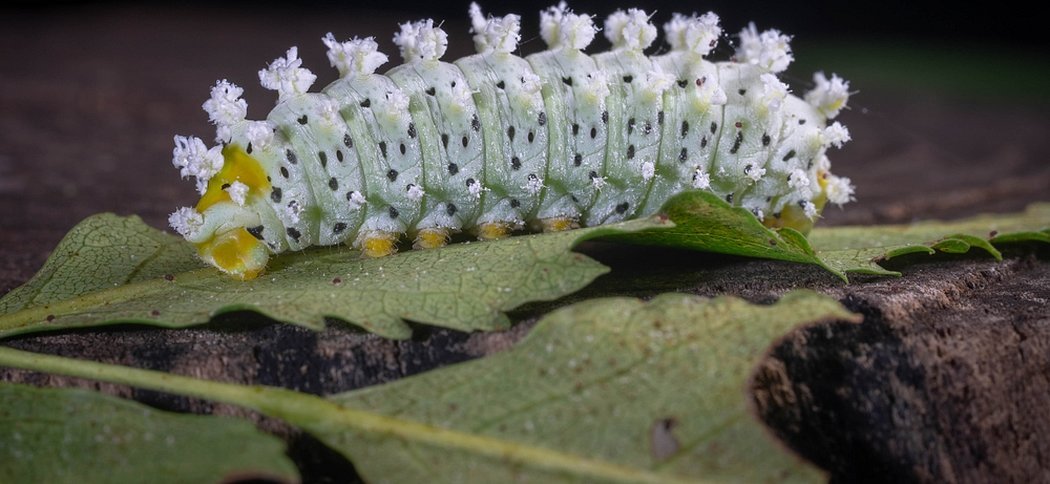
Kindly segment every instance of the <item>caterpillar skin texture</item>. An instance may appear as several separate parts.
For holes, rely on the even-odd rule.
[[[734,60],[714,63],[704,59],[722,36],[716,14],[675,15],[663,28],[672,50],[656,57],[643,54],[658,34],[645,12],[635,9],[611,14],[602,30],[613,49],[590,56],[583,52],[597,33],[590,16],[572,13],[563,3],[541,13],[541,34],[549,49],[523,58],[513,54],[520,38],[518,16],[484,17],[476,4],[470,9],[477,54],[449,62],[441,61],[448,36],[430,20],[403,24],[394,38],[405,62],[381,75],[374,71],[388,60],[372,38],[337,42],[330,33],[322,39],[341,78],[318,92],[307,92],[316,77],[301,65],[295,46],[259,73],[263,86],[278,91],[279,101],[264,121],[248,121],[241,88],[224,80],[217,83],[203,107],[217,127],[217,146],[209,148],[199,138],[175,136],[174,163],[184,176],[195,176],[202,197],[195,207],[182,207],[169,217],[173,228],[196,246],[202,259],[236,277],[249,280],[262,272],[270,255],[311,246],[349,243],[374,257],[392,254],[402,236],[414,237],[416,248],[442,247],[454,232],[469,232],[482,239],[498,239],[520,229],[552,231],[611,223],[655,213],[670,196],[691,189],[710,190],[734,205],[747,208],[768,226],[808,230],[827,201],[841,204],[853,198],[849,179],[831,176],[825,150],[849,140],[848,131],[838,123],[828,124],[846,104],[849,84],[836,76],[815,75],[815,88],[799,99],[775,76],[792,61],[788,37],[775,30],[758,33],[753,24],[740,33]]]

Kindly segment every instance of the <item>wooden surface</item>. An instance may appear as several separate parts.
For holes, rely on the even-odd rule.
[[[649,295],[669,291],[739,295],[755,301],[771,301],[790,288],[811,287],[833,295],[867,318],[861,326],[827,325],[793,334],[773,353],[754,382],[761,415],[802,454],[834,471],[835,480],[976,481],[1030,482],[1050,479],[1050,425],[1044,415],[1050,407],[1050,267],[1045,252],[1019,251],[1000,263],[981,258],[915,258],[899,279],[858,278],[848,287],[817,268],[665,250],[645,252],[594,243],[587,252],[615,269],[583,292],[555,303],[529,306],[513,314],[522,323],[506,334],[465,334],[420,327],[413,341],[393,342],[339,327],[317,334],[238,313],[202,329],[167,331],[126,328],[17,338],[7,343],[19,348],[135,365],[214,379],[279,385],[314,393],[331,393],[382,382],[505,349],[526,333],[537,315],[576,299],[612,294]],[[192,183],[180,180],[170,163],[173,134],[212,135],[200,106],[214,80],[223,77],[246,87],[250,118],[263,118],[275,97],[257,86],[255,72],[295,43],[322,85],[334,78],[318,39],[325,33],[389,38],[400,16],[355,11],[286,15],[276,12],[162,11],[115,6],[0,15],[0,295],[29,279],[59,240],[80,219],[101,211],[140,215],[154,227],[164,227],[168,212],[196,201]],[[843,151],[831,153],[835,173],[853,178],[859,201],[827,212],[823,225],[889,223],[1021,209],[1035,200],[1050,200],[1050,120],[1043,107],[945,98],[936,92],[883,90],[855,82],[854,108],[841,117],[855,138]],[[167,409],[238,414],[243,411],[203,402],[25,372],[0,370],[1,379],[98,387]],[[288,435],[309,480],[320,482],[347,475],[349,464],[274,421],[263,424]],[[450,58],[470,52],[464,19],[450,19],[444,26],[451,34]],[[383,50],[397,57],[387,40]]]

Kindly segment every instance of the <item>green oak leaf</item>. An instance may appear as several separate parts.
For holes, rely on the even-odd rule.
[[[1025,212],[1013,214],[988,214],[955,221],[932,221],[898,225],[870,226],[848,226],[813,229],[808,238],[816,253],[826,265],[836,271],[878,275],[900,275],[899,272],[888,270],[880,266],[880,262],[904,255],[918,253],[933,254],[938,251],[949,253],[966,253],[972,248],[981,249],[999,261],[1003,257],[995,246],[1008,243],[1029,242],[1050,243],[1050,204],[1041,203],[1029,206]]]
[[[228,482],[234,479],[264,479],[268,481],[294,483],[299,481],[297,469],[284,454],[284,443],[275,437],[262,433],[248,422],[229,418],[178,414],[160,411],[137,403],[81,389],[44,389],[0,382],[0,483],[185,483],[189,482],[208,483]]]
[[[0,365],[85,377],[243,405],[300,427],[350,459],[366,481],[375,482],[816,482],[824,479],[822,472],[783,450],[751,412],[750,376],[773,342],[798,326],[833,320],[860,321],[832,299],[809,291],[790,292],[774,305],[754,305],[733,297],[706,298],[668,293],[647,302],[631,298],[595,299],[564,308],[545,316],[522,342],[507,352],[425,373],[383,385],[323,398],[282,389],[211,382],[144,370],[29,353],[0,346]]]
[[[146,226],[138,217],[124,218],[104,213],[82,221],[63,239],[41,271],[28,282],[0,299],[0,337],[23,333],[121,323],[137,323],[168,327],[182,327],[207,322],[211,316],[235,310],[252,310],[276,319],[315,329],[323,328],[326,317],[345,320],[385,337],[406,338],[412,333],[405,319],[460,330],[489,330],[506,328],[510,323],[504,312],[530,301],[551,300],[576,291],[608,271],[607,267],[570,249],[580,241],[605,235],[672,225],[664,219],[648,218],[580,230],[514,237],[498,241],[455,244],[438,250],[410,251],[379,259],[362,258],[358,252],[345,247],[320,247],[275,258],[262,277],[248,282],[233,279],[199,263],[191,245],[178,238]]]

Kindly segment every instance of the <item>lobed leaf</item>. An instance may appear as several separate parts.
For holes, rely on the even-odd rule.
[[[593,300],[558,310],[543,318],[521,344],[504,353],[399,380],[393,383],[325,398],[280,389],[226,384],[116,366],[34,354],[0,347],[0,364],[103,380],[242,405],[297,425],[349,458],[367,482],[757,482],[761,481],[812,482],[824,479],[823,473],[783,450],[751,412],[750,375],[771,344],[796,326],[831,320],[859,320],[831,298],[798,290],[770,306],[754,305],[732,297],[707,298],[667,293],[647,303],[630,297]]]
[[[159,411],[137,403],[78,389],[44,389],[0,382],[0,482],[17,483],[150,483],[222,482],[251,479],[290,483],[299,482],[298,470],[284,454],[284,442],[261,432],[248,422],[229,418],[177,414]]]
[[[411,251],[380,259],[367,259],[346,247],[323,247],[276,257],[264,276],[252,281],[234,280],[209,267],[202,267],[191,246],[178,238],[148,227],[138,218],[101,214],[86,219],[65,237],[38,275],[0,300],[0,337],[29,332],[135,322],[166,327],[183,327],[207,322],[210,317],[229,311],[251,310],[282,321],[317,329],[324,327],[326,317],[346,320],[375,333],[392,338],[404,338],[412,334],[404,319],[461,330],[494,330],[510,325],[504,312],[529,301],[550,300],[574,292],[608,271],[607,267],[570,249],[578,242],[603,235],[669,226],[667,219],[651,218],[580,230],[515,237],[494,242],[455,244],[439,250]]]

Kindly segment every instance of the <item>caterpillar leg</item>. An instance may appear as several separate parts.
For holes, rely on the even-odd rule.
[[[508,222],[495,221],[493,222],[487,222],[480,224],[477,228],[477,236],[479,240],[496,240],[508,237],[515,226]]]
[[[425,228],[420,230],[413,244],[413,248],[418,249],[430,249],[443,247],[448,244],[450,236],[450,231],[445,228],[436,227],[432,228]]]
[[[557,232],[574,229],[580,227],[578,221],[573,218],[567,217],[553,217],[549,218],[539,219],[543,232]]]
[[[397,252],[397,244],[400,234],[386,231],[372,231],[362,235],[358,242],[364,256],[374,258],[389,256]]]
[[[261,274],[269,259],[269,252],[264,243],[252,235],[244,227],[218,234],[204,242],[197,244],[198,253],[203,260],[242,280],[250,280]]]

